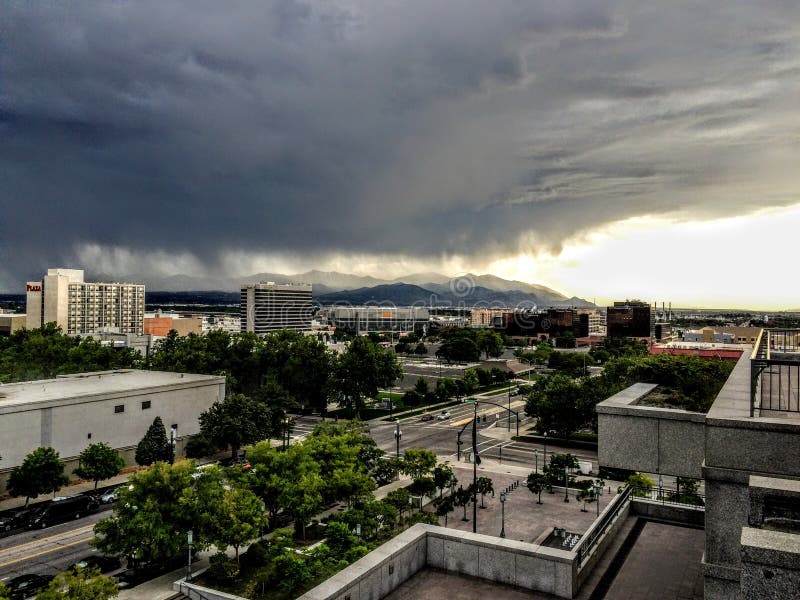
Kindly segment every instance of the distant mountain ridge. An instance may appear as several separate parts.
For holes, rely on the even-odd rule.
[[[412,274],[391,280],[327,271],[312,270],[304,273],[284,274],[263,272],[241,277],[197,277],[185,275],[161,276],[150,276],[143,274],[130,274],[120,278],[101,273],[87,273],[87,281],[122,281],[145,284],[149,292],[170,292],[177,293],[200,292],[237,292],[242,284],[269,281],[277,283],[303,282],[313,284],[315,300],[324,303],[348,302],[354,304],[386,302],[402,305],[425,303],[456,305],[500,304],[510,306],[529,304],[540,306],[594,306],[591,302],[575,297],[569,298],[557,291],[542,285],[504,279],[493,275],[477,275],[469,273],[456,277],[450,277],[435,272]]]

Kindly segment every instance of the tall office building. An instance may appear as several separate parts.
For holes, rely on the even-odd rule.
[[[607,308],[606,320],[608,337],[628,337],[651,338],[655,337],[655,312],[648,303],[635,300],[620,302],[615,302],[613,306]]]
[[[240,306],[241,331],[262,334],[283,329],[310,331],[313,311],[312,298],[312,286],[308,284],[276,284],[269,281],[255,284],[248,284],[241,287]]]
[[[29,281],[26,286],[27,294],[26,327],[30,329],[40,327],[44,324],[53,322],[60,326],[65,333],[81,335],[99,333],[143,334],[145,286],[141,284],[84,282],[84,270],[51,268],[41,281]]]

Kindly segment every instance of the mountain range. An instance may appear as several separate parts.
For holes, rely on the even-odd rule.
[[[382,302],[390,302],[398,305],[427,304],[472,306],[493,303],[511,306],[522,305],[591,307],[592,303],[577,297],[570,298],[546,286],[505,279],[492,275],[480,275],[468,274],[457,277],[450,277],[437,273],[418,273],[390,280],[335,272],[314,270],[296,274],[260,273],[234,278],[179,276],[155,277],[142,274],[131,274],[122,278],[100,273],[88,274],[87,280],[104,281],[125,281],[145,284],[149,292],[172,292],[182,296],[188,292],[215,291],[237,293],[242,284],[268,281],[279,283],[303,282],[313,284],[315,300],[323,304],[344,303],[360,304]]]

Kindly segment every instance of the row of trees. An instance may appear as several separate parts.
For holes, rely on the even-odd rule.
[[[125,368],[140,368],[145,364],[140,354],[127,348],[117,349],[103,345],[91,338],[72,337],[63,334],[60,328],[53,323],[48,323],[40,329],[25,329],[14,332],[11,336],[5,337],[0,336],[0,383],[7,383],[50,378],[63,374]]]
[[[24,496],[26,500],[25,508],[30,500],[44,494],[54,494],[68,483],[68,478],[64,471],[64,466],[57,451],[50,447],[40,447],[28,454],[21,464],[11,470],[7,484],[7,490],[14,497]],[[80,477],[94,482],[96,490],[99,481],[106,480],[119,474],[124,465],[122,457],[105,443],[98,443],[90,445],[80,453],[79,467],[73,472]]]

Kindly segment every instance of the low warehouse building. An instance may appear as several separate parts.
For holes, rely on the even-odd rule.
[[[61,376],[55,379],[0,385],[0,492],[5,491],[5,483],[12,468],[21,464],[26,455],[38,447],[53,447],[65,462],[65,472],[70,475],[77,466],[79,453],[91,443],[104,442],[118,450],[128,464],[132,464],[136,446],[156,417],[160,416],[168,430],[174,426],[176,434],[176,454],[182,454],[185,439],[199,432],[198,416],[216,401],[221,401],[225,394],[225,377],[137,370],[130,369]]]

